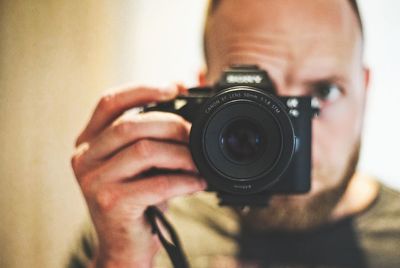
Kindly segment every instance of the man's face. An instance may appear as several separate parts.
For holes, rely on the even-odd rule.
[[[341,196],[355,167],[358,157],[360,138],[366,93],[367,73],[362,64],[362,40],[355,14],[347,0],[262,0],[256,1],[240,0],[222,1],[211,18],[207,34],[208,72],[207,76],[210,83],[217,81],[223,69],[233,64],[256,64],[268,72],[275,84],[278,95],[314,95],[320,98],[321,109],[320,116],[313,121],[313,155],[312,164],[313,168],[311,193],[299,196],[274,196],[268,209],[252,210],[245,218],[257,228],[281,228],[294,229],[309,228],[322,223],[328,219],[329,215]]]

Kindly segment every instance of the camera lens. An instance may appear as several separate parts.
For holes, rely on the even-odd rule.
[[[294,130],[289,117],[279,99],[270,94],[257,89],[238,85],[219,92],[208,100],[201,106],[200,111],[193,122],[190,137],[190,148],[193,158],[201,173],[214,188],[231,193],[253,193],[260,192],[275,184],[279,180],[281,175],[287,168],[290,163],[294,150]]]
[[[225,155],[231,160],[241,163],[247,163],[255,160],[262,154],[265,141],[265,136],[259,127],[254,123],[247,119],[239,119],[232,122],[224,129],[220,138],[220,144]]]
[[[203,141],[201,149],[211,168],[230,179],[236,181],[250,181],[273,168],[280,157],[282,148],[282,140],[281,129],[274,115],[266,109],[255,103],[245,100],[230,103],[224,106],[212,115],[205,124],[200,137]]]

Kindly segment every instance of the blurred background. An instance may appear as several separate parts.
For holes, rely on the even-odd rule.
[[[29,267],[62,267],[65,262],[67,253],[78,233],[80,226],[87,214],[85,205],[76,184],[69,164],[75,138],[87,120],[99,97],[106,89],[127,83],[134,83],[158,85],[179,81],[191,86],[196,84],[198,70],[203,67],[201,47],[201,33],[206,1],[202,0],[155,0],[117,1],[71,0],[67,1],[45,0],[0,0],[0,233],[0,267],[14,268]],[[398,168],[400,127],[398,123],[400,92],[397,86],[400,67],[400,33],[398,29],[399,22],[400,0],[359,0],[365,21],[367,46],[366,60],[373,70],[361,162],[359,168],[379,177],[387,184],[400,190],[400,172]]]

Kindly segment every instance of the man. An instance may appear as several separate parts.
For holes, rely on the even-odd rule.
[[[119,92],[102,98],[87,126],[77,139],[77,151],[73,157],[72,164],[78,181],[87,202],[96,233],[96,241],[83,239],[81,253],[90,267],[149,267],[153,265],[167,266],[169,261],[162,257],[155,262],[155,257],[160,248],[158,238],[152,234],[143,214],[148,205],[164,206],[170,198],[182,196],[169,203],[170,213],[193,267],[400,267],[400,195],[367,176],[355,172],[359,151],[369,75],[369,70],[362,64],[363,38],[362,25],[355,0],[262,0],[256,1],[236,0],[232,1],[212,1],[208,15],[205,36],[207,70],[199,79],[201,85],[214,83],[225,68],[233,64],[255,64],[268,71],[280,95],[313,95],[318,97],[321,107],[320,116],[313,121],[312,190],[306,195],[277,195],[272,198],[267,208],[253,208],[246,212],[218,206],[215,195],[200,193],[190,197],[186,195],[204,190],[207,185],[197,172],[187,147],[190,124],[177,115],[159,112],[151,112],[121,118],[123,111],[149,103],[170,100],[186,90],[180,86],[166,88],[138,87],[123,89]],[[144,171],[154,168],[184,170],[185,174],[162,174],[154,176],[144,176]],[[71,266],[78,265],[79,255],[71,259]]]

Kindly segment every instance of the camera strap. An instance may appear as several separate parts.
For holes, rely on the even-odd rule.
[[[190,268],[186,258],[181,245],[177,234],[172,225],[168,221],[163,214],[157,207],[153,206],[149,206],[145,211],[145,215],[152,228],[152,233],[157,235],[160,241],[167,253],[172,263],[174,268]],[[170,238],[171,238],[172,242],[168,241],[162,232],[158,224],[159,222],[162,226],[162,229],[167,231]]]

